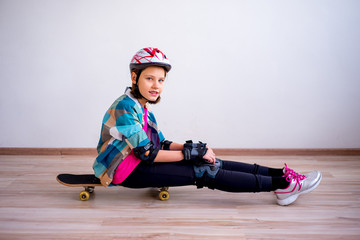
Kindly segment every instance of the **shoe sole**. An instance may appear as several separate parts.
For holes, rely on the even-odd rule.
[[[277,203],[282,206],[290,205],[292,203],[297,199],[299,195],[307,193],[313,191],[318,186],[322,179],[322,175],[320,172],[320,177],[318,181],[310,188],[302,192],[300,192],[289,197],[284,199],[277,199]]]

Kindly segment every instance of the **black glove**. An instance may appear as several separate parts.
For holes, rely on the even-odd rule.
[[[206,153],[207,152],[206,143],[198,142],[200,143],[194,143],[190,140],[185,142],[182,152],[184,156],[184,160],[190,160],[195,162],[196,163],[201,163],[206,162],[203,158],[203,157]]]

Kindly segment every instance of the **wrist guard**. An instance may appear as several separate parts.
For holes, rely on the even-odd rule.
[[[182,152],[184,156],[184,160],[189,160],[194,161],[197,163],[206,162],[203,158],[207,151],[206,144],[199,141],[199,143],[194,143],[190,140],[185,142]]]
[[[170,150],[170,146],[172,142],[173,141],[164,140],[159,144],[161,144],[161,148],[164,150]]]
[[[133,149],[133,151],[136,157],[143,161],[147,162],[148,164],[152,164],[154,161],[159,151],[159,149],[154,147],[154,146],[153,142],[149,142],[149,143],[142,147],[138,147]]]

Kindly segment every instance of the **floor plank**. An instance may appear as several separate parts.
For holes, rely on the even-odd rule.
[[[0,155],[0,239],[287,239],[360,239],[360,156],[223,156],[224,159],[254,163],[275,167],[281,167],[285,161],[290,167],[305,173],[317,168],[323,172],[322,184],[310,194],[303,195],[292,205],[286,207],[278,206],[272,193],[228,193],[215,190],[199,189],[190,186],[184,187],[170,188],[170,200],[163,202],[156,199],[156,191],[152,189],[103,188],[96,187],[94,197],[84,203],[77,198],[81,188],[70,188],[59,184],[55,178],[58,173],[92,173],[93,156],[46,156],[34,155],[16,156]]]

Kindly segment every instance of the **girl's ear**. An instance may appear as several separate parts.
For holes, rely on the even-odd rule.
[[[131,79],[133,84],[136,84],[136,80],[137,74],[135,72],[131,72]]]

